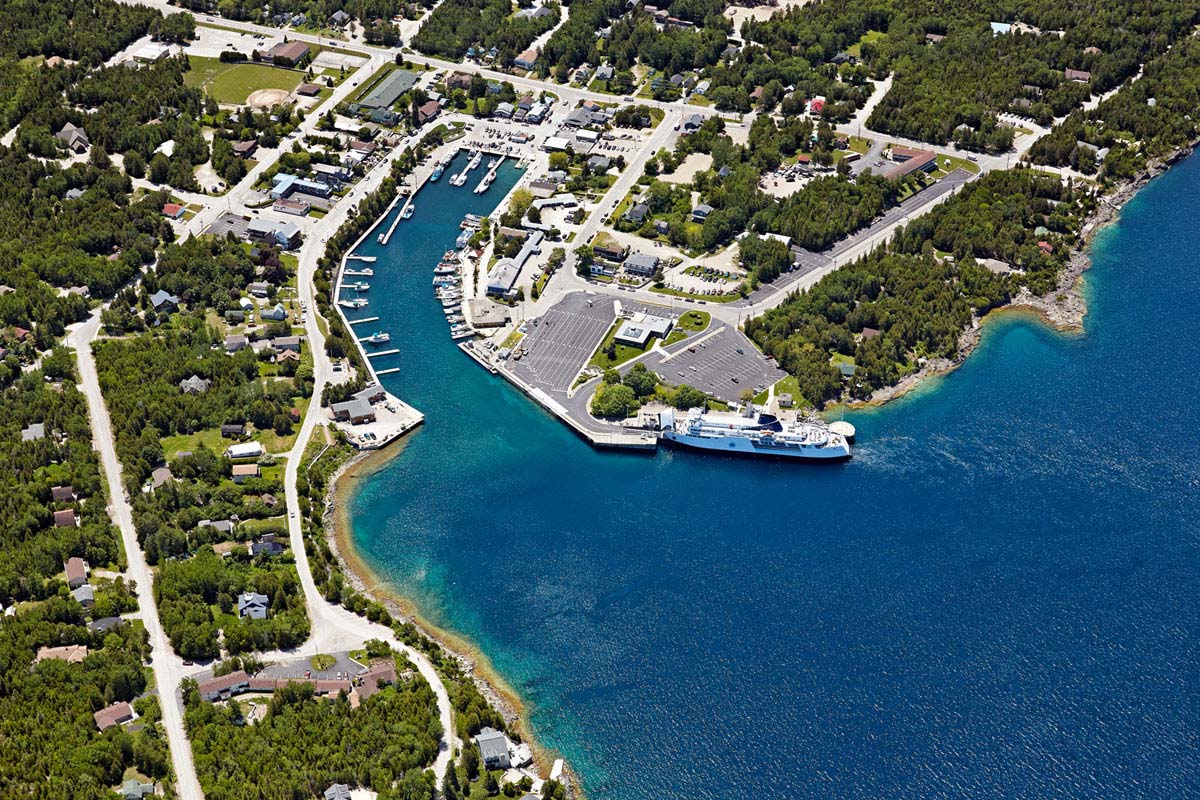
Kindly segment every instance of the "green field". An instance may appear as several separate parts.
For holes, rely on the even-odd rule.
[[[201,88],[220,104],[244,104],[251,93],[260,89],[275,89],[291,91],[301,82],[304,73],[251,62],[225,63],[216,58],[189,56],[190,71],[185,74],[185,84]]]

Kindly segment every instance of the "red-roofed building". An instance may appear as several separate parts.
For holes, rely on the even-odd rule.
[[[179,204],[173,203],[165,203],[162,208],[162,214],[167,217],[173,219],[178,219],[182,217],[185,211],[185,207]]]
[[[1040,250],[1047,255],[1053,253],[1053,246],[1045,241],[1040,241],[1036,244]]]

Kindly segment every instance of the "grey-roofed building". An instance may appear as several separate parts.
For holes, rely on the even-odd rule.
[[[121,792],[123,800],[140,800],[145,797],[152,796],[155,792],[155,788],[153,783],[142,783],[135,779],[130,778],[123,783]]]
[[[88,151],[91,147],[90,142],[85,131],[72,123],[68,122],[55,134],[55,138],[61,142],[70,150],[76,153],[83,153]]]
[[[643,203],[636,203],[629,208],[625,213],[625,218],[629,221],[639,223],[644,221],[649,212],[649,208],[647,204]]]
[[[691,214],[692,220],[699,223],[703,223],[714,210],[709,204],[700,204],[694,208]]]
[[[21,430],[21,440],[24,442],[36,441],[45,438],[45,427],[44,423],[34,423]]]
[[[282,554],[285,548],[280,542],[276,541],[273,534],[266,534],[257,542],[252,543],[250,547],[250,552],[252,556],[264,555],[271,556],[276,556]]]
[[[248,345],[248,338],[243,334],[230,334],[225,337],[224,344],[227,352],[232,353],[242,349]]]
[[[487,769],[508,769],[511,765],[507,736],[502,732],[486,726],[475,736],[475,741],[480,750],[481,757]]]
[[[100,618],[89,622],[87,626],[90,632],[95,633],[104,633],[118,628],[126,622],[120,616],[109,616]]]
[[[324,796],[325,800],[351,800],[351,796],[349,786],[345,784],[333,784],[324,791]]]
[[[590,157],[587,163],[589,169],[598,172],[605,172],[611,167],[611,160],[608,156],[595,155]]]
[[[691,132],[696,130],[701,127],[704,121],[704,117],[698,113],[692,113],[685,118],[681,124],[681,129],[685,132]]]
[[[73,200],[80,199],[83,195],[83,190],[79,188],[73,188],[66,191],[65,198],[69,200]]]
[[[153,294],[150,299],[151,304],[155,310],[161,310],[165,308],[171,310],[177,308],[180,302],[180,298],[171,294],[164,290],[160,289]]]
[[[658,258],[650,254],[636,252],[629,255],[624,263],[624,267],[626,271],[634,274],[645,276],[650,276],[654,274],[658,268],[659,262]]]
[[[238,616],[242,618],[266,619],[269,605],[269,598],[265,595],[255,592],[244,592],[238,596],[237,602],[238,608]]]
[[[204,519],[197,523],[197,528],[211,528],[219,532],[227,535],[232,533],[234,528],[234,523],[230,520],[212,520]]]
[[[509,296],[515,294],[514,287],[521,270],[527,261],[535,254],[540,252],[540,244],[545,236],[541,231],[532,231],[526,239],[518,253],[512,258],[501,259],[489,270],[486,293],[490,295]]]
[[[608,64],[603,64],[597,68],[595,75],[596,80],[611,80],[614,75],[614,68]]]
[[[276,304],[273,308],[267,309],[260,312],[260,317],[265,320],[278,321],[282,321],[287,319],[288,315],[286,310],[282,304]]]
[[[351,21],[351,16],[344,11],[339,9],[330,16],[328,21],[331,26],[338,27],[342,27]]]
[[[92,586],[85,584],[73,590],[71,593],[75,600],[86,608],[93,606],[95,601],[95,592]]]
[[[196,395],[206,393],[211,385],[211,381],[200,377],[196,375],[192,375],[179,383],[180,390],[186,394]]]
[[[416,84],[419,77],[417,73],[401,69],[395,70],[382,80],[364,97],[359,101],[359,105],[370,110],[385,109],[391,106],[404,94],[411,90]]]

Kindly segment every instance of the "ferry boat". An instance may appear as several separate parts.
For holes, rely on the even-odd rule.
[[[435,182],[439,180],[442,175],[444,171],[444,167],[440,164],[438,164],[433,171],[430,177],[430,181]]]
[[[382,331],[379,331],[364,339],[364,341],[370,344],[384,344],[390,342],[390,334]]]
[[[347,288],[353,289],[357,291],[362,292],[369,291],[371,285],[363,281],[359,281],[348,285]]]
[[[369,302],[366,298],[355,298],[353,299],[343,299],[338,301],[339,305],[346,308],[359,309],[367,306]]]
[[[845,437],[821,425],[803,422],[784,422],[772,416],[761,414],[754,405],[748,405],[744,413],[706,411],[700,408],[690,409],[682,419],[677,419],[674,410],[667,410],[660,415],[661,439],[680,446],[739,455],[774,457],[814,461],[832,462],[843,461],[851,457],[851,449]]]
[[[410,219],[414,215],[415,211],[415,204],[409,203],[403,210],[401,214],[401,219]]]

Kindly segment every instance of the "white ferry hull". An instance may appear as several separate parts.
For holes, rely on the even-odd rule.
[[[761,457],[771,457],[818,462],[836,462],[848,460],[851,456],[849,445],[835,444],[823,446],[802,444],[792,445],[761,445],[748,438],[734,436],[720,437],[697,436],[672,430],[665,430],[661,433],[663,440],[680,446],[733,455]]]

